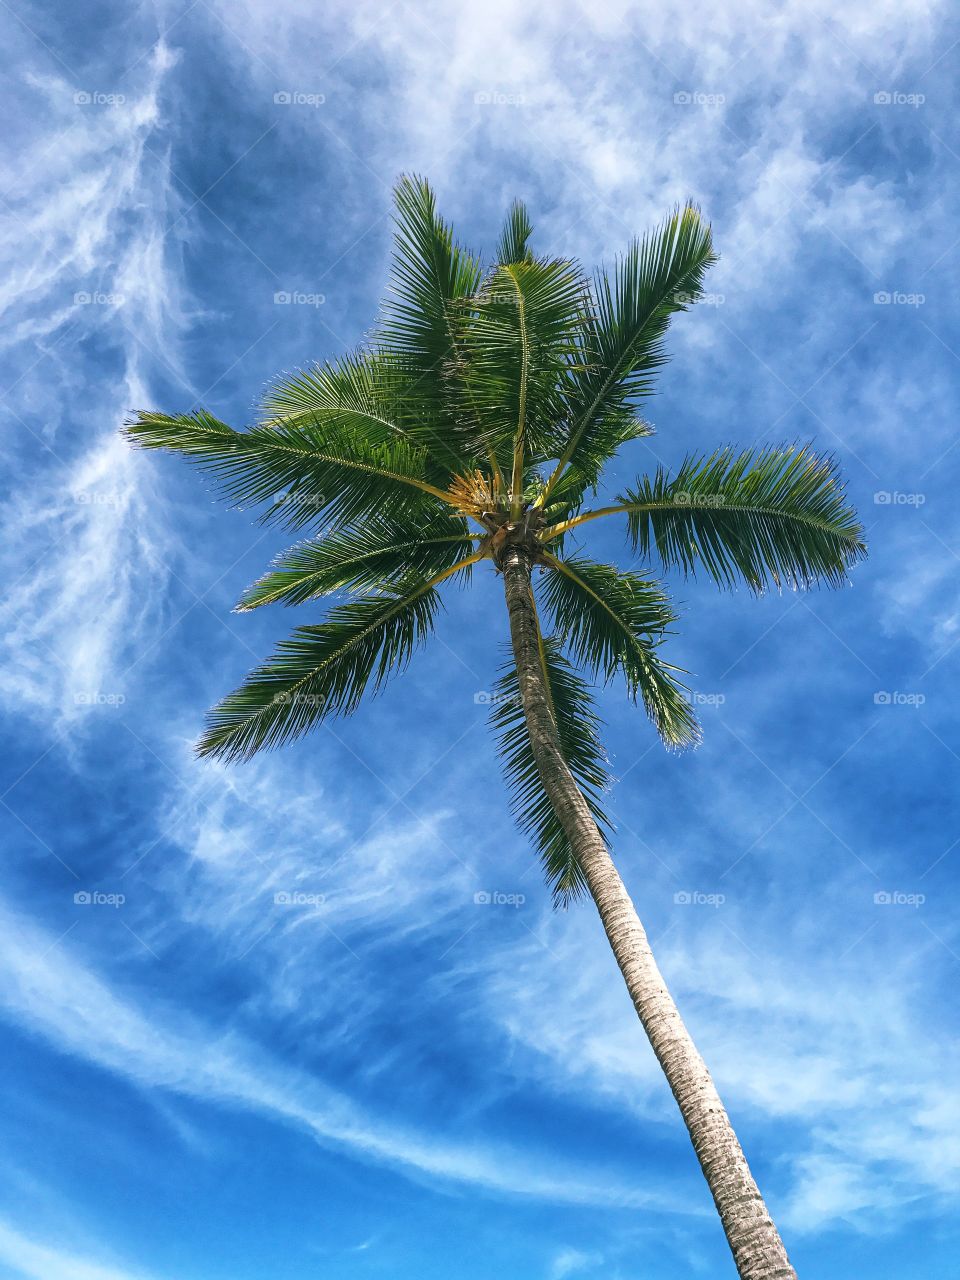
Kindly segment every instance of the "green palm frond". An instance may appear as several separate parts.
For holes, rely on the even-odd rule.
[[[259,423],[264,426],[301,425],[349,433],[374,447],[404,441],[423,452],[426,478],[440,485],[472,462],[473,454],[465,453],[435,405],[425,399],[400,362],[379,351],[361,352],[324,364],[318,363],[278,380],[267,391],[261,402]]]
[[[325,364],[317,363],[306,369],[280,379],[267,390],[261,404],[261,425],[271,426],[286,423],[352,428],[358,437],[373,445],[386,443],[405,435],[405,426],[398,413],[398,397],[392,394],[389,366],[367,353],[360,352]]]
[[[531,747],[522,705],[517,671],[512,657],[504,665],[493,692],[491,722],[498,735],[498,744],[508,781],[514,815],[519,826],[535,840],[548,883],[558,904],[581,895],[586,887],[583,874],[541,782]],[[546,637],[542,647],[544,670],[563,755],[600,829],[609,833],[610,822],[602,807],[601,796],[612,785],[605,754],[599,735],[600,721],[594,709],[589,686],[575,671],[563,654],[558,639]]]
[[[626,511],[635,550],[646,559],[655,553],[666,567],[693,573],[704,571],[725,588],[741,580],[758,592],[768,585],[804,588],[821,581],[840,586],[851,566],[865,555],[862,526],[847,500],[834,462],[803,447],[736,452],[728,447],[709,456],[687,458],[672,477],[660,468],[653,477],[645,477],[617,499]]]
[[[373,595],[352,599],[333,608],[323,624],[297,628],[269,659],[249,674],[245,682],[211,710],[197,753],[232,761],[247,759],[263,748],[271,748],[296,738],[329,716],[352,713],[366,693],[376,693],[389,676],[405,668],[414,650],[432,630],[440,599],[435,587],[444,578],[453,575],[450,569],[430,581],[411,575],[406,582]]]
[[[564,520],[571,521],[578,513],[589,492],[596,494],[599,478],[592,469],[585,474],[576,464],[569,464],[553,485],[542,514],[548,525]],[[626,422],[618,422],[605,444],[611,457],[624,444],[631,440],[647,438],[655,434],[653,427],[641,418],[637,417]]]
[[[510,209],[496,247],[495,256],[496,262],[501,265],[530,261],[529,241],[532,234],[532,227],[526,208],[522,202],[515,200]]]
[[[575,467],[569,466],[555,485],[548,503],[543,512],[544,518],[548,524],[571,521],[581,509],[589,494],[596,494],[596,485],[590,476],[586,476]],[[551,549],[556,551],[559,544],[555,543]]]
[[[579,338],[588,304],[587,284],[578,266],[570,261],[527,260],[498,267],[488,277],[464,320],[462,346],[468,365],[467,388],[486,440],[511,454],[511,491],[519,496],[529,457],[550,456],[557,422],[565,412],[561,389],[570,362],[577,357]]]
[[[385,300],[373,341],[381,359],[400,372],[404,383],[401,393],[410,405],[409,419],[427,418],[418,434],[426,441],[429,436],[448,460],[452,454],[461,459],[460,469],[468,470],[478,461],[489,460],[496,471],[502,465],[484,432],[470,394],[463,384],[468,371],[460,344],[463,320],[480,288],[484,274],[479,260],[456,243],[451,228],[438,214],[434,192],[422,177],[402,177],[395,190],[396,217],[391,295]]]
[[[676,211],[652,233],[634,241],[612,274],[600,271],[596,279],[596,316],[584,331],[584,367],[573,376],[574,385],[568,397],[569,434],[547,492],[568,463],[575,462],[583,472],[596,476],[609,457],[611,441],[634,420],[636,399],[651,392],[654,373],[667,361],[663,341],[671,316],[695,303],[701,293],[704,274],[715,261],[710,228],[694,205],[688,205]]]
[[[445,503],[445,493],[425,480],[426,451],[399,438],[372,444],[366,436],[347,424],[321,426],[311,423],[281,423],[238,432],[203,411],[173,416],[143,411],[124,427],[127,438],[142,448],[162,448],[181,453],[214,475],[229,500],[243,507],[268,503],[263,518],[295,529],[324,517],[350,522],[384,510],[437,509],[435,499]]]
[[[479,260],[455,243],[451,228],[438,215],[434,193],[425,180],[412,176],[402,178],[395,189],[396,223],[392,280],[393,292],[384,305],[383,316],[376,335],[377,344],[397,357],[413,380],[417,397],[424,402],[432,400],[442,404],[455,355],[455,304],[478,293],[483,273]]]
[[[684,685],[677,680],[678,668],[665,662],[658,653],[661,642],[677,618],[663,590],[655,583],[606,565],[580,558],[559,559],[548,554],[544,558],[548,567],[543,588],[544,602],[553,619],[555,629],[578,663],[610,680],[620,671],[634,700],[639,695],[666,746],[686,747],[700,741],[700,730]]]
[[[415,521],[373,517],[353,528],[333,530],[321,538],[299,543],[278,557],[272,569],[244,592],[236,609],[242,613],[272,603],[295,605],[344,589],[368,591],[398,583],[411,572],[427,577],[438,575],[469,555],[479,536],[468,534],[464,520],[451,515],[438,518],[424,526]]]

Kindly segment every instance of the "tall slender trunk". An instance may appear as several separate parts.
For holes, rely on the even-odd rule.
[[[640,1019],[677,1102],[717,1208],[740,1277],[745,1280],[797,1280],[795,1272],[749,1168],[731,1124],[705,1064],[688,1033],[656,963],[644,929],[597,826],[563,756],[545,690],[538,645],[538,626],[531,598],[531,561],[524,548],[513,546],[501,558],[512,643],[530,741],[542,782],[581,866],[608,939]]]

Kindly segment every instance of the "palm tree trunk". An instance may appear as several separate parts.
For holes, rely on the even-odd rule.
[[[656,963],[644,929],[597,826],[563,756],[545,690],[538,643],[538,624],[531,600],[531,558],[522,546],[508,548],[500,560],[522,700],[533,752],[542,782],[581,866],[612,949],[640,1019],[677,1102],[717,1208],[740,1277],[745,1280],[797,1280],[795,1272],[749,1168],[731,1124],[705,1064],[688,1033]]]

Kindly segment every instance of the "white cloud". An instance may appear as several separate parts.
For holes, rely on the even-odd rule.
[[[549,1274],[550,1280],[564,1280],[568,1277],[591,1267],[599,1266],[603,1260],[599,1255],[572,1248],[564,1248],[557,1253],[550,1265]]]
[[[780,1214],[787,1225],[810,1231],[838,1218],[861,1218],[865,1224],[903,1195],[953,1195],[960,1184],[960,1108],[944,1088],[956,1049],[936,1026],[937,1013],[916,1000],[921,974],[930,968],[926,944],[917,953],[901,946],[899,960],[892,964],[881,933],[860,943],[858,959],[839,965],[830,949],[801,950],[799,938],[785,951],[783,936],[768,925],[758,903],[741,917],[728,903],[719,922],[702,919],[669,934],[654,948],[689,1026],[716,1079],[721,1095],[735,1115],[760,1117],[775,1126],[792,1125],[790,1146],[774,1154],[787,1176]],[[549,951],[532,943],[519,945],[485,990],[485,1010],[525,1052],[524,1069],[539,1074],[550,1089],[675,1125],[675,1108],[641,1030],[613,979],[612,961],[596,943],[596,924],[588,911],[560,920],[547,932]],[[830,890],[822,885],[818,901],[830,902]],[[830,920],[821,915],[819,929],[830,931]],[[749,938],[749,951],[736,937]]]
[[[145,1273],[89,1260],[64,1251],[23,1234],[9,1222],[0,1220],[0,1261],[18,1277],[23,1277],[27,1280],[150,1280]]]
[[[4,907],[0,907],[0,1004],[18,1025],[50,1042],[57,1049],[119,1074],[145,1088],[166,1090],[215,1105],[249,1110],[305,1131],[322,1143],[406,1172],[474,1185],[497,1193],[541,1198],[560,1203],[630,1207],[649,1206],[689,1213],[660,1182],[649,1189],[623,1184],[614,1178],[594,1177],[553,1158],[542,1162],[501,1146],[451,1142],[432,1132],[425,1135],[364,1112],[347,1097],[314,1077],[286,1068],[237,1035],[221,1033],[156,1008],[146,1009],[119,995],[69,950],[69,945],[34,926]]]
[[[122,671],[152,614],[177,542],[160,513],[149,471],[116,436],[126,413],[149,402],[144,370],[159,362],[178,377],[177,343],[183,320],[181,283],[163,227],[176,211],[163,158],[150,155],[162,84],[176,59],[161,42],[142,64],[137,95],[111,107],[75,102],[76,86],[54,76],[28,76],[25,94],[34,119],[41,121],[20,157],[2,177],[12,211],[0,239],[6,363],[18,374],[3,396],[14,425],[5,447],[21,481],[3,512],[4,573],[9,585],[2,613],[8,657],[1,686],[6,697],[64,728],[88,712],[91,697],[122,694]],[[103,353],[103,366],[78,359],[78,342],[94,343]]]

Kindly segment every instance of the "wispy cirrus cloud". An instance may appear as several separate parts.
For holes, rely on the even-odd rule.
[[[8,1221],[0,1220],[0,1261],[10,1270],[10,1275],[25,1280],[151,1280],[147,1273],[139,1269],[133,1270],[113,1264],[93,1260],[71,1250],[40,1242]]]
[[[4,976],[0,1005],[22,1029],[41,1036],[60,1052],[73,1055],[143,1086],[186,1096],[216,1106],[248,1110],[302,1130],[323,1144],[398,1170],[476,1186],[501,1194],[538,1197],[556,1203],[661,1207],[684,1213],[690,1211],[661,1184],[643,1188],[552,1161],[548,1165],[517,1151],[471,1142],[459,1143],[401,1127],[394,1122],[365,1113],[346,1096],[315,1078],[281,1065],[243,1038],[229,1033],[218,1035],[181,1015],[145,1008],[118,994],[60,941],[4,906],[0,966]]]
[[[2,611],[7,658],[0,687],[8,700],[62,728],[76,720],[92,698],[122,694],[122,671],[149,621],[177,544],[147,469],[136,465],[116,433],[129,410],[150,400],[146,382],[156,371],[183,380],[177,349],[185,318],[176,236],[166,237],[181,210],[154,135],[163,123],[160,94],[178,59],[162,41],[143,60],[134,90],[79,88],[61,73],[26,71],[14,112],[28,142],[3,173],[7,216],[0,239],[4,333],[0,343],[3,400],[11,426],[5,443],[8,465],[17,477],[3,511],[4,572],[9,584]],[[93,366],[78,358],[88,348],[98,352]]]
[[[960,1184],[960,1163],[956,1143],[960,1109],[943,1088],[956,1047],[934,1032],[938,1012],[916,998],[935,951],[942,966],[950,966],[950,953],[917,920],[912,946],[890,965],[883,907],[865,908],[865,923],[852,933],[862,954],[845,963],[826,947],[797,970],[782,959],[783,938],[754,893],[745,901],[741,890],[712,911],[673,907],[671,922],[654,941],[662,967],[730,1109],[757,1125],[791,1126],[793,1156],[780,1151],[776,1174],[781,1217],[795,1230],[818,1231],[831,1222],[857,1215],[862,1222],[880,1221],[904,1197],[952,1197]],[[527,939],[515,947],[510,965],[498,965],[495,980],[482,986],[485,1014],[500,1024],[547,1087],[619,1112],[624,1108],[648,1121],[674,1124],[673,1110],[656,1064],[611,981],[606,957],[588,945],[594,922],[583,916],[545,926],[546,949]],[[840,938],[858,897],[869,903],[872,891],[851,892],[841,876],[819,887],[820,928]],[[673,898],[661,874],[657,891],[648,876],[645,897]],[[886,973],[879,987],[872,975]],[[564,1018],[553,1016],[562,1002]]]

